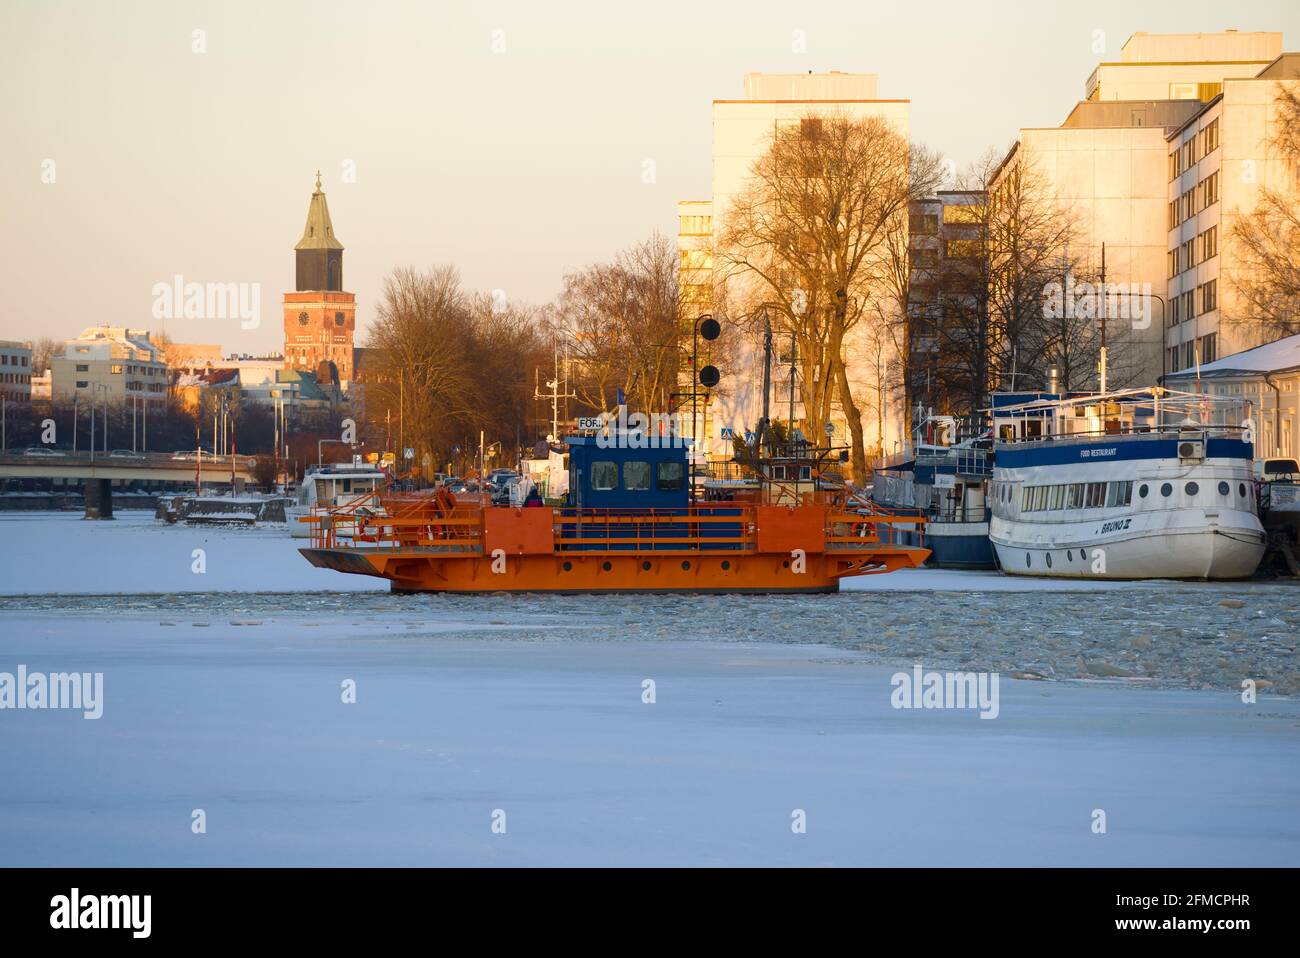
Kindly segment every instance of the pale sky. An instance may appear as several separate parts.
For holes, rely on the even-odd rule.
[[[1286,50],[1300,43],[1300,5],[1291,0],[1051,3],[925,2],[548,2],[125,2],[0,0],[0,339],[66,338],[97,322],[155,329],[153,285],[180,274],[189,282],[261,284],[261,325],[247,331],[235,320],[169,320],[163,325],[175,341],[220,343],[233,352],[277,352],[282,344],[280,296],[294,283],[293,255],[318,167],[344,254],[344,286],[358,295],[358,344],[374,313],[383,278],[394,266],[454,263],[470,289],[503,290],[510,299],[544,303],[557,293],[563,274],[660,230],[674,236],[676,200],[709,197],[712,99],[740,97],[745,72],[875,72],[881,97],[911,99],[912,137],[966,164],[991,146],[1006,147],[1020,127],[1059,125],[1077,100],[1096,61],[1114,58],[1131,32],[1282,31]],[[657,181],[642,183],[643,161],[653,160]],[[194,53],[193,31],[205,30],[206,52]],[[1092,52],[1096,30],[1104,31],[1105,57]],[[797,29],[806,37],[806,53],[791,52]],[[347,162],[355,164],[355,183],[342,182]]]

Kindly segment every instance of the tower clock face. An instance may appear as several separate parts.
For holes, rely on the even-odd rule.
[[[305,311],[299,313],[298,318],[298,322],[303,326],[307,325],[309,321],[309,314]]]

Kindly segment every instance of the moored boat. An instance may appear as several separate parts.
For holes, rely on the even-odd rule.
[[[380,491],[388,478],[387,472],[375,465],[355,461],[351,463],[333,463],[308,467],[294,499],[285,507],[285,517],[288,523],[290,537],[307,539],[312,532],[306,520],[314,510],[332,508]]]
[[[604,430],[569,438],[569,490],[563,506],[512,507],[459,499],[446,490],[418,496],[375,493],[340,508],[314,510],[310,518],[311,545],[299,551],[316,566],[389,579],[395,592],[707,592],[724,593],[835,592],[843,578],[920,566],[928,554],[925,548],[882,544],[876,526],[894,521],[886,515],[864,514],[850,507],[843,483],[836,484],[808,450],[752,464],[751,482],[740,482],[705,501],[694,501],[688,478],[688,439]]]
[[[990,536],[1004,572],[1016,575],[1119,579],[1237,579],[1253,575],[1264,552],[1265,537],[1258,513],[1251,472],[1253,428],[1247,402],[1157,388],[1061,398],[1050,394],[1026,401],[994,398],[995,436]]]

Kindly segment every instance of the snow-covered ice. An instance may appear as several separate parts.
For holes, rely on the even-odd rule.
[[[78,711],[0,710],[0,865],[401,864],[875,864],[1300,865],[1297,658],[1300,593],[1290,583],[1211,586],[1148,582],[1094,592],[1043,588],[1022,596],[1024,582],[989,574],[919,571],[858,580],[866,588],[833,596],[390,596],[380,582],[311,568],[280,529],[169,528],[140,513],[97,524],[67,515],[0,515],[0,672],[103,672],[104,716],[86,721]],[[1001,671],[999,717],[986,722],[971,710],[894,710],[890,676],[916,662],[928,668]],[[1237,685],[1243,675],[1264,680],[1257,703],[1244,704]],[[207,834],[191,833],[192,810],[205,810]],[[1055,681],[1015,681],[1017,669],[1043,672]],[[192,573],[192,549],[205,549],[207,573]],[[1093,834],[1094,809],[1105,810],[1107,833]],[[795,810],[806,813],[807,834],[791,831]],[[347,679],[356,681],[356,704],[341,701]],[[505,812],[506,834],[492,832],[494,810]],[[655,703],[642,702],[644,680],[655,681]]]
[[[555,634],[554,624],[413,621],[398,612],[324,623],[293,616],[194,627],[190,618],[108,619],[5,613],[3,661],[46,671],[103,671],[104,717],[90,722],[74,712],[30,711],[1,713],[0,865],[480,864],[1126,865],[1299,864],[1300,706],[1287,699],[1246,707],[1232,694],[1135,690],[1003,680],[999,718],[986,722],[970,711],[904,711],[890,707],[890,671],[849,652],[818,647],[688,642],[590,642]],[[206,812],[207,834],[191,834],[191,813]],[[343,680],[356,681],[357,703],[342,704]],[[1107,813],[1107,833],[1092,833],[1093,810]],[[796,808],[806,812],[807,834],[791,832]],[[642,703],[643,680],[656,682],[656,703]],[[496,809],[505,811],[506,834],[490,830]]]

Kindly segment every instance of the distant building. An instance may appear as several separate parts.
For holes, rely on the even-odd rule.
[[[220,365],[222,358],[221,344],[191,344],[174,342],[163,345],[164,360],[171,369],[195,370],[210,365]]]
[[[343,290],[343,247],[336,237],[318,172],[315,190],[310,199],[307,219],[302,237],[295,247],[296,289],[284,295],[284,345],[285,366],[315,373],[323,363],[333,363],[343,389],[353,377],[353,348],[355,325],[355,294]]]
[[[36,402],[49,402],[52,397],[52,377],[51,372],[48,368],[43,374],[31,376],[31,401]]]
[[[0,394],[9,402],[30,402],[32,398],[32,378],[31,374],[32,346],[31,342],[0,341]]]
[[[1191,392],[1201,391],[1214,395],[1240,397],[1253,402],[1256,458],[1295,457],[1300,449],[1300,334],[1237,353],[1228,357],[1166,375],[1163,383],[1173,388]]]
[[[942,348],[959,342],[972,317],[982,306],[982,301],[960,291],[968,278],[965,263],[980,256],[984,248],[986,193],[981,190],[948,190],[909,205],[908,239],[910,260],[908,310],[910,319],[910,394],[914,403],[946,415],[955,409],[943,387],[956,385],[954,373],[945,369]]]
[[[168,369],[159,346],[152,342],[148,330],[120,327],[99,326],[85,329],[78,338],[66,342],[63,353],[51,359],[52,398],[57,403],[73,402],[75,398],[82,402],[124,402],[133,400],[162,405],[166,403],[169,385]]]

